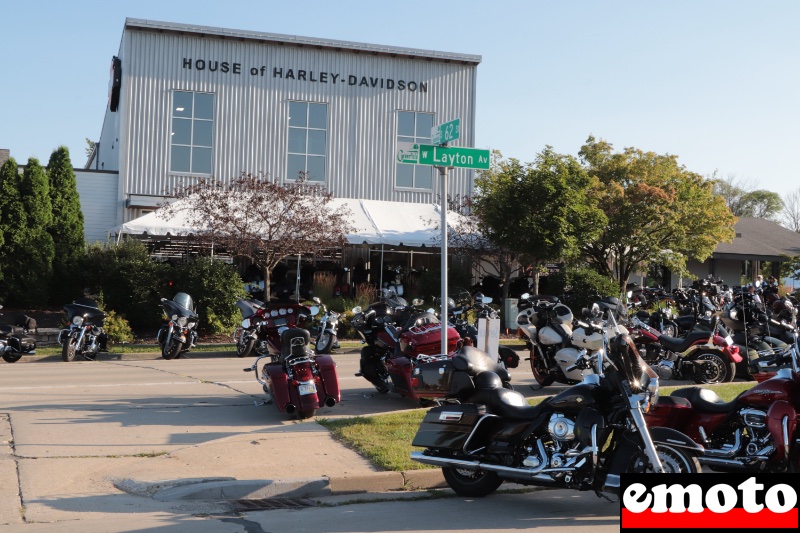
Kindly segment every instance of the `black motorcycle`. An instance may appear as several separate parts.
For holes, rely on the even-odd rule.
[[[25,315],[18,315],[15,320],[14,324],[0,324],[0,353],[5,361],[9,363],[13,363],[17,361],[24,355],[35,355],[36,343],[35,339],[29,336],[29,333],[36,331],[37,327],[36,321],[32,318]]]
[[[643,414],[657,398],[658,379],[638,354],[628,334],[619,334],[610,340],[605,340],[607,348],[587,355],[584,350],[574,366],[581,369],[593,369],[581,382],[535,406],[529,406],[520,393],[502,388],[499,378],[491,372],[480,373],[474,380],[475,388],[467,404],[442,406],[431,409],[424,419],[412,443],[426,450],[410,454],[414,461],[441,467],[446,482],[457,494],[468,497],[480,497],[492,493],[505,481],[526,484],[619,494],[620,474],[653,472],[696,473],[700,471],[698,456],[704,449],[681,432],[665,428],[647,428]]]
[[[186,293],[178,292],[172,300],[161,298],[161,305],[165,318],[164,322],[157,335],[157,339],[160,346],[163,358],[168,360],[178,357],[183,353],[188,352],[190,348],[195,346],[197,338],[196,328],[199,318],[196,312],[192,298]]]
[[[95,360],[99,352],[106,352],[108,337],[103,328],[107,314],[100,310],[96,302],[89,298],[80,298],[72,303],[64,305],[68,322],[67,328],[60,331],[58,341],[62,348],[62,360],[66,362],[73,362],[76,357],[80,356],[88,360]]]

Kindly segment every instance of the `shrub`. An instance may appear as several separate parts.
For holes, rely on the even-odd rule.
[[[109,343],[128,343],[134,340],[133,332],[127,320],[112,310],[106,311],[107,316],[105,322],[104,329],[109,338]]]
[[[236,326],[242,317],[235,302],[246,296],[242,279],[232,266],[209,257],[198,257],[174,267],[172,292],[162,296],[170,299],[178,292],[188,293],[193,299],[200,318],[198,328],[200,332],[211,334],[229,334]]]
[[[313,279],[313,295],[319,297],[322,302],[325,303],[330,302],[333,298],[336,282],[336,275],[331,272],[325,271],[314,272]]]

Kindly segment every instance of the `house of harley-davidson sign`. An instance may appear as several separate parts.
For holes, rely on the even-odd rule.
[[[248,72],[250,76],[259,77],[271,76],[272,78],[334,84],[382,89],[424,93],[428,93],[428,82],[397,80],[390,78],[359,76],[351,74],[332,73],[323,71],[319,72],[310,70],[279,67],[273,67],[270,72],[269,67],[263,65],[258,67],[243,67],[241,63],[225,61],[183,58],[182,69],[216,72],[238,75]]]

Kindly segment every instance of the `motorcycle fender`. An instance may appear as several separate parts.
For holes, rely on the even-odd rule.
[[[773,403],[768,410],[767,415],[767,427],[772,436],[777,448],[775,457],[778,461],[784,459],[787,446],[791,446],[793,442],[793,436],[795,431],[797,414],[795,408],[789,403],[783,400],[780,400]],[[784,418],[786,418],[786,432],[784,435]]]
[[[316,365],[319,371],[319,379],[321,387],[324,391],[323,399],[329,397],[334,398],[338,404],[341,400],[341,395],[335,363],[330,355],[328,354],[315,356]],[[318,390],[318,396],[320,395]]]
[[[695,442],[686,435],[672,428],[660,427],[652,427],[648,429],[654,444],[663,444],[688,449],[700,454],[704,454],[704,448]]]
[[[692,346],[683,353],[683,358],[687,361],[693,361],[697,355],[704,353],[715,352],[720,354],[725,359],[734,360],[731,353],[718,346],[709,346],[706,344],[699,344]],[[740,361],[741,357],[739,357]]]
[[[280,412],[285,412],[286,405],[290,403],[290,398],[288,377],[281,364],[266,364],[263,370],[269,383],[270,392],[272,396],[273,401],[278,408]]]
[[[387,371],[397,392],[412,399],[418,399],[412,386],[411,376],[413,366],[410,359],[404,356],[391,357],[385,361]]]

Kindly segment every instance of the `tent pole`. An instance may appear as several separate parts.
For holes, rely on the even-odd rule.
[[[297,302],[299,303],[301,298],[299,292],[300,288],[301,270],[301,256],[302,255],[298,254],[297,260],[297,264],[296,287],[296,292]]]

